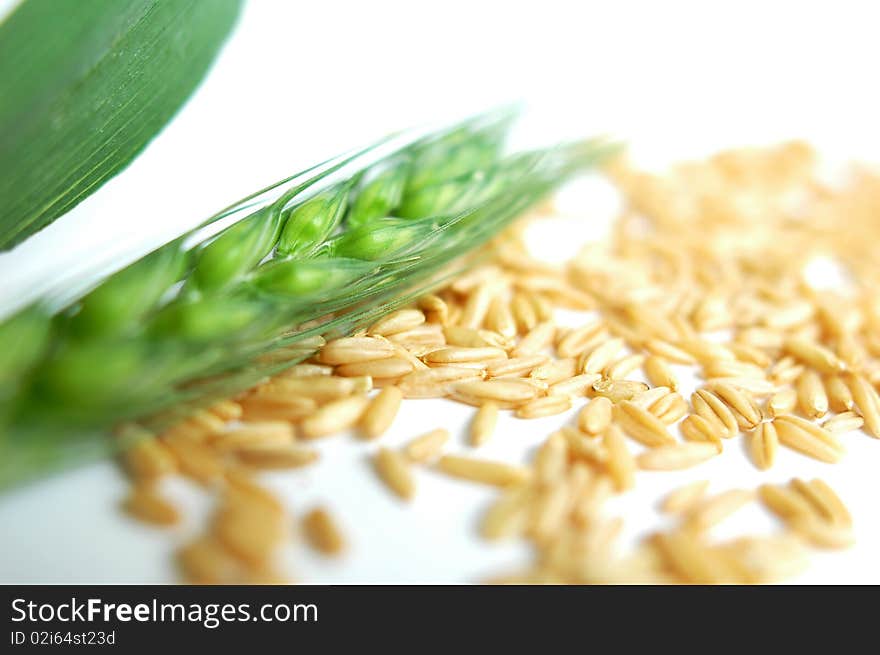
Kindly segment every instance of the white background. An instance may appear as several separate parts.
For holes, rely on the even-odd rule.
[[[74,273],[124,256],[130,258],[254,190],[328,156],[409,125],[449,118],[520,98],[529,104],[531,136],[549,141],[567,135],[606,133],[628,140],[637,159],[652,164],[705,153],[727,145],[764,144],[790,137],[807,137],[835,162],[852,157],[880,161],[880,85],[876,83],[878,11],[874,2],[443,2],[292,2],[251,0],[235,33],[204,84],[175,120],[124,173],[59,221],[12,252],[0,255],[0,314],[25,302],[34,294],[66,282]],[[473,581],[523,560],[519,546],[486,546],[473,537],[475,523],[491,493],[424,473],[416,501],[406,509],[387,495],[364,462],[370,448],[340,436],[322,444],[322,464],[306,472],[271,477],[296,512],[318,501],[329,503],[347,528],[353,548],[341,563],[326,562],[299,546],[288,554],[292,570],[302,581],[347,582]],[[173,581],[169,552],[197,527],[206,504],[198,491],[179,483],[173,491],[189,509],[187,524],[170,535],[131,523],[115,510],[125,485],[112,465],[102,463],[0,496],[0,582]],[[687,474],[642,474],[636,491],[616,503],[631,535],[657,524],[653,504],[665,490],[684,480],[711,476],[715,490],[820,474],[839,490],[856,515],[859,544],[848,553],[816,556],[804,582],[880,582],[880,532],[872,502],[880,490],[875,470],[880,444],[852,434],[844,463],[832,468],[788,452],[769,474],[755,472],[734,443],[724,457]],[[386,442],[393,445],[439,424],[453,429],[455,448],[463,450],[461,430],[471,412],[441,401],[409,402]],[[508,419],[485,455],[519,460],[563,419],[523,422]],[[607,195],[595,184],[580,211],[583,216],[559,227],[587,238],[595,235],[597,219],[607,214]],[[730,531],[767,529],[771,522],[755,508],[730,523]],[[551,250],[560,239],[544,241]]]

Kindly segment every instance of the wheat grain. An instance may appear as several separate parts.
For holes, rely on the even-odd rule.
[[[175,472],[177,468],[174,456],[161,441],[151,436],[140,437],[139,439],[124,451],[124,464],[130,476],[137,481],[151,481]]]
[[[381,390],[369,403],[360,418],[359,429],[362,436],[367,439],[374,439],[380,436],[390,428],[399,410],[403,397],[403,393],[398,387],[390,386]]]
[[[614,418],[626,434],[648,447],[656,447],[676,442],[662,422],[644,409],[630,402],[625,401],[614,406]]]
[[[644,409],[648,409],[660,400],[668,396],[671,392],[669,387],[654,387],[637,394],[630,400],[635,404]]]
[[[423,359],[426,363],[443,364],[481,363],[485,368],[485,362],[498,359],[507,359],[507,354],[503,349],[492,347],[447,347],[435,350],[426,354]]]
[[[655,355],[651,355],[645,359],[644,366],[644,372],[649,382],[655,387],[665,387],[672,391],[678,390],[678,382],[668,362],[662,357]]]
[[[487,373],[489,377],[516,376],[524,375],[545,364],[549,358],[544,355],[533,355],[524,357],[516,357],[509,359],[501,359],[490,362],[487,367]]]
[[[407,444],[404,449],[404,453],[410,461],[417,463],[426,463],[437,457],[442,452],[443,448],[449,439],[449,433],[447,429],[439,428],[426,433],[414,439]]]
[[[775,460],[778,449],[778,438],[776,429],[773,423],[760,423],[749,436],[748,445],[749,454],[756,467],[761,470],[765,470],[771,467]]]
[[[342,365],[337,367],[335,373],[343,377],[359,377],[368,376],[374,379],[394,378],[398,378],[413,371],[414,367],[412,363],[406,359],[395,357],[385,358],[385,359]]]
[[[381,448],[374,456],[373,463],[379,475],[391,491],[404,500],[410,500],[415,495],[415,483],[410,466],[406,458],[396,451],[385,448]]]
[[[863,417],[865,427],[868,433],[875,437],[880,439],[880,402],[877,392],[863,376],[856,374],[851,374],[846,377],[847,385],[851,391],[855,406],[859,413]]]
[[[440,297],[432,294],[428,294],[419,298],[418,305],[425,315],[428,322],[443,325],[447,324],[449,316],[449,309],[447,303]]]
[[[529,377],[537,380],[541,380],[550,385],[552,385],[577,376],[577,360],[574,358],[564,358],[551,360],[535,368],[530,372]]]
[[[746,490],[733,489],[716,495],[705,501],[688,513],[686,520],[686,524],[689,529],[696,531],[702,531],[713,527],[751,501],[755,495],[751,492]]]
[[[394,348],[386,341],[371,337],[347,337],[330,341],[321,349],[319,357],[321,363],[331,365],[339,365],[380,359],[394,355]]]
[[[851,546],[854,540],[854,536],[850,527],[830,524],[811,516],[799,516],[788,522],[792,530],[803,537],[813,545],[820,548],[840,549]]]
[[[553,323],[546,321],[537,324],[525,335],[512,351],[513,357],[521,357],[538,353],[551,345],[554,339],[556,327]]]
[[[822,505],[826,514],[833,523],[851,527],[853,523],[852,517],[846,506],[840,498],[829,485],[819,478],[809,481],[808,486],[817,503]]]
[[[775,417],[785,415],[791,413],[794,409],[797,403],[797,392],[793,389],[789,388],[778,392],[771,397],[768,402],[768,408],[770,417]]]
[[[746,430],[752,429],[762,421],[762,412],[753,398],[741,389],[727,383],[715,383],[710,386],[712,392],[720,398],[732,411],[739,428]]]
[[[854,431],[860,429],[864,423],[864,419],[853,412],[844,412],[826,421],[822,425],[823,428],[834,434],[839,434]]]
[[[615,360],[614,359],[625,346],[623,338],[612,338],[602,343],[592,350],[582,354],[578,369],[582,373],[586,374],[593,373],[599,373]]]
[[[246,465],[259,469],[287,469],[303,467],[316,462],[319,456],[316,451],[293,445],[256,445],[238,448],[236,454],[237,459]]]
[[[626,380],[611,380],[606,378],[602,378],[597,380],[590,386],[596,395],[608,397],[613,403],[620,403],[634,400],[648,390],[648,386],[644,383],[636,381]]]
[[[589,401],[580,412],[578,418],[578,427],[585,432],[590,434],[597,435],[603,432],[611,422],[613,405],[609,399],[601,396]]]
[[[459,456],[446,455],[440,458],[437,464],[438,469],[451,476],[475,482],[496,486],[506,486],[523,483],[529,480],[531,474],[528,469],[503,463]]]
[[[552,396],[566,396],[571,397],[584,396],[588,389],[593,388],[593,385],[602,377],[598,374],[592,373],[588,373],[575,376],[565,380],[551,384],[548,389],[548,394]]]
[[[469,432],[471,445],[477,447],[486,443],[494,433],[498,418],[499,408],[497,404],[491,401],[483,404],[477,411],[471,423]]]
[[[614,379],[622,379],[634,371],[640,368],[645,360],[645,356],[641,354],[634,354],[623,358],[606,367],[604,374],[607,377]]]
[[[157,493],[154,485],[141,483],[134,486],[122,504],[125,511],[140,520],[154,524],[164,526],[174,525],[180,521],[180,515],[175,506],[164,499]]]
[[[666,513],[673,514],[679,514],[686,513],[697,505],[705,495],[705,493],[709,486],[709,481],[705,480],[700,480],[682,486],[669,493],[663,500],[661,504],[661,510]]]
[[[764,506],[770,511],[786,522],[800,516],[809,516],[812,512],[810,505],[804,498],[787,487],[765,484],[758,487],[758,496]]]
[[[368,399],[364,396],[352,396],[343,399],[332,401],[321,407],[314,413],[302,421],[300,429],[302,437],[306,439],[313,439],[331,435],[350,428],[357,424],[369,403]]]
[[[690,397],[695,413],[708,421],[717,425],[722,429],[721,436],[727,438],[731,438],[737,435],[739,431],[739,425],[731,410],[719,397],[707,389],[699,389]]]
[[[793,356],[819,372],[831,374],[841,371],[845,368],[845,364],[831,351],[816,343],[801,337],[791,337],[785,341],[785,349]]]
[[[485,318],[485,323],[487,328],[496,332],[506,338],[511,338],[516,336],[517,332],[517,326],[508,302],[502,296],[496,296],[491,302]]]
[[[549,396],[534,399],[516,408],[515,414],[518,418],[529,419],[550,416],[562,413],[571,409],[571,399],[565,395],[554,394]]]
[[[603,465],[607,458],[607,454],[601,442],[601,440],[587,437],[579,431],[569,426],[564,426],[557,432],[565,438],[567,444],[570,457],[574,459],[584,460],[599,465]]]
[[[537,325],[538,321],[534,306],[529,300],[527,296],[521,293],[513,294],[511,302],[511,311],[517,324],[518,332],[522,334],[528,333]]]
[[[649,450],[638,456],[637,461],[640,468],[644,470],[675,470],[689,468],[705,461],[717,455],[718,451],[714,444],[708,443],[689,442],[678,444],[661,446]]]
[[[722,437],[722,429],[717,423],[711,422],[698,415],[689,415],[680,424],[680,430],[685,440],[692,442],[705,442],[712,443],[720,453],[723,450]]]
[[[570,331],[561,339],[557,345],[557,354],[563,358],[569,358],[576,357],[585,351],[595,347],[598,343],[607,333],[607,329],[600,321],[595,321]]]
[[[623,435],[620,429],[614,425],[610,425],[605,428],[602,437],[602,443],[607,454],[605,465],[608,473],[613,481],[618,492],[626,491],[635,485],[635,478],[636,462],[628,449]]]
[[[482,520],[481,527],[482,535],[488,539],[499,539],[512,537],[525,530],[529,517],[533,493],[531,489],[525,486],[512,488],[493,504]]]
[[[315,549],[324,554],[334,556],[340,554],[345,548],[345,540],[335,521],[325,508],[315,508],[306,514],[302,521],[303,531],[308,540]]]
[[[828,397],[829,407],[832,411],[841,413],[851,411],[854,406],[854,401],[849,388],[841,376],[837,375],[827,376],[824,380],[825,390]]]
[[[478,380],[458,382],[453,386],[456,392],[479,399],[505,402],[510,403],[525,403],[535,398],[538,394],[538,390],[530,384],[519,380],[494,379],[490,380]]]
[[[842,455],[842,447],[838,444],[831,444],[795,423],[787,422],[782,420],[793,417],[784,416],[774,419],[773,423],[776,428],[779,442],[792,449],[819,460],[831,463],[837,462]]]
[[[799,404],[802,412],[809,418],[820,418],[827,413],[829,406],[829,401],[823,384],[819,374],[811,370],[806,370],[799,376],[796,386]]]
[[[670,425],[676,422],[688,413],[689,408],[687,403],[681,395],[676,392],[672,392],[667,394],[649,406],[648,410],[665,424]]]

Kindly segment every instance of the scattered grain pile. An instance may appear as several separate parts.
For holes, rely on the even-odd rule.
[[[781,579],[800,569],[807,546],[839,549],[852,541],[852,519],[837,495],[821,479],[707,493],[708,482],[696,482],[671,492],[661,506],[678,523],[624,553],[614,544],[623,522],[602,512],[606,499],[634,487],[640,471],[690,468],[721,455],[733,439],[745,439],[755,467],[770,469],[781,447],[830,463],[845,456],[841,433],[861,429],[880,439],[880,304],[874,290],[880,282],[873,249],[880,211],[880,178],[858,171],[843,188],[833,189],[815,179],[811,150],[794,142],[774,149],[725,152],[702,163],[685,164],[663,178],[634,171],[620,160],[607,173],[628,201],[609,242],[589,243],[572,261],[552,266],[529,256],[521,224],[494,240],[491,260],[409,308],[393,313],[361,333],[326,344],[314,358],[127,451],[127,464],[135,484],[125,507],[137,517],[164,526],[177,521],[177,511],[157,494],[155,481],[176,472],[202,483],[217,496],[217,513],[203,536],[182,549],[180,558],[186,578],[198,582],[275,580],[274,553],[292,534],[288,512],[256,482],[260,470],[307,466],[318,457],[315,440],[350,429],[376,444],[373,461],[378,481],[403,500],[417,503],[419,469],[424,467],[500,489],[480,528],[485,539],[526,538],[535,547],[534,567],[498,581],[580,583],[659,582],[757,583]],[[570,412],[571,423],[549,436],[528,465],[443,453],[451,435],[441,426],[429,425],[400,451],[383,447],[380,441],[403,401],[421,398],[446,398],[477,407],[466,441],[475,449],[492,438],[500,411],[525,419]],[[741,507],[757,501],[780,519],[777,534],[717,541],[710,530]],[[804,279],[805,266],[817,255],[834,258],[851,276],[846,289],[815,291]],[[341,551],[345,532],[325,510],[314,510],[305,520],[308,539],[328,556]],[[679,392],[675,367],[693,367],[702,383],[690,397]],[[582,326],[567,329],[553,322],[557,307],[587,312]]]

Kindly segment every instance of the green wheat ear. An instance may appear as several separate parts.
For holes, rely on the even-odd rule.
[[[204,225],[235,215],[239,219],[210,237],[201,238],[199,230],[186,234],[105,279],[86,296],[54,312],[32,307],[0,325],[0,344],[18,344],[15,356],[0,357],[0,378],[16,391],[0,398],[5,433],[0,444],[0,487],[80,459],[74,454],[99,453],[107,430],[119,421],[146,418],[172,406],[179,415],[206,402],[242,391],[262,379],[313,354],[317,337],[345,335],[427,291],[441,274],[570,177],[609,153],[608,143],[585,141],[505,156],[503,150],[510,113],[482,115],[375,156],[388,140],[350,156],[338,158],[273,186],[274,199],[260,201],[258,193],[220,213]]]

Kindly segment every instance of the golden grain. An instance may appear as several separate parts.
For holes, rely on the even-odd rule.
[[[404,447],[403,451],[409,460],[416,463],[425,463],[434,459],[439,456],[449,439],[449,433],[447,429],[439,428],[428,432],[412,440]]]
[[[710,386],[711,391],[721,399],[732,411],[737,422],[739,428],[746,430],[752,429],[762,421],[762,411],[750,394],[735,386],[727,383],[715,383]]]
[[[648,411],[654,415],[666,425],[670,425],[676,422],[688,413],[689,407],[687,403],[681,395],[676,392],[671,392],[662,397],[649,406]]]
[[[800,516],[809,516],[812,512],[811,506],[803,497],[787,487],[765,484],[758,487],[758,496],[763,505],[771,512],[786,522]]]
[[[691,402],[697,415],[701,416],[708,421],[717,425],[722,429],[721,436],[725,438],[731,438],[737,435],[739,431],[739,425],[731,410],[719,397],[707,389],[698,389],[691,397]]]
[[[635,478],[636,462],[628,449],[622,432],[616,425],[610,425],[605,428],[602,437],[602,443],[607,454],[606,468],[618,492],[626,491],[634,486]]]
[[[856,374],[848,374],[846,378],[846,382],[852,394],[855,406],[859,413],[863,418],[866,431],[876,438],[880,438],[880,402],[877,392],[863,376]]]
[[[175,506],[160,496],[157,492],[154,485],[147,483],[140,483],[132,487],[123,503],[124,510],[137,519],[157,525],[166,526],[174,525],[180,521],[180,515]]]
[[[791,413],[794,409],[797,403],[797,394],[794,389],[788,388],[774,394],[768,401],[768,408],[770,417],[775,417],[785,415]]]
[[[423,359],[426,363],[445,364],[457,364],[473,362],[484,363],[488,360],[503,359],[507,359],[507,354],[503,349],[492,347],[448,347],[435,350],[426,354]]]
[[[345,377],[369,376],[374,379],[397,378],[407,374],[413,371],[414,367],[412,363],[406,359],[395,357],[386,358],[384,359],[343,365],[336,367],[336,374]]]
[[[723,428],[715,422],[711,422],[698,415],[689,415],[680,424],[680,430],[685,440],[692,442],[706,442],[714,444],[719,453],[723,450],[722,437],[722,432]]]
[[[625,344],[623,338],[612,338],[599,345],[591,351],[586,352],[582,355],[578,369],[582,373],[586,374],[593,373],[599,373],[615,360],[615,358],[623,348]]]
[[[860,429],[864,424],[864,419],[853,412],[843,412],[826,421],[822,425],[823,428],[834,434],[839,434],[854,431]]]
[[[517,335],[517,326],[508,302],[502,296],[496,296],[491,302],[485,318],[486,327],[506,338],[511,338]]]
[[[548,394],[552,396],[566,396],[573,397],[584,396],[589,388],[590,390],[595,383],[601,379],[600,375],[596,373],[589,373],[575,376],[565,380],[551,384],[548,390]]]
[[[612,416],[613,404],[608,398],[600,396],[592,399],[580,412],[578,418],[578,427],[585,432],[590,434],[597,435],[603,432],[611,422]]]
[[[830,519],[834,523],[847,526],[852,526],[853,521],[850,513],[846,506],[840,498],[828,484],[821,479],[815,478],[808,483],[809,489],[814,498],[816,503],[822,505],[826,514]]]
[[[830,374],[842,371],[846,365],[830,350],[814,342],[802,337],[791,337],[785,341],[785,349],[792,355],[817,371]]]
[[[614,406],[614,418],[627,435],[649,447],[656,447],[673,443],[676,441],[661,421],[644,409],[630,402],[625,401]]]
[[[417,309],[402,309],[390,313],[372,325],[367,331],[367,335],[376,335],[387,336],[413,329],[425,323],[426,318],[423,312]]]
[[[405,501],[411,499],[415,493],[415,481],[408,460],[397,451],[385,448],[381,448],[374,457],[373,462],[377,472],[388,488]]]
[[[516,408],[515,414],[518,418],[527,419],[538,418],[560,414],[571,409],[571,400],[568,396],[555,394],[549,396],[536,398]]]
[[[469,433],[471,446],[477,447],[486,443],[494,433],[498,418],[499,410],[498,404],[490,401],[483,404],[476,412],[470,426]]]
[[[525,486],[519,486],[511,489],[502,495],[492,506],[485,515],[481,524],[481,532],[485,538],[493,540],[513,537],[525,530],[529,518],[533,493],[531,489]]]
[[[799,405],[802,412],[809,418],[820,418],[827,413],[829,406],[829,400],[825,392],[825,388],[819,375],[816,371],[810,370],[805,370],[798,378],[796,384]]]
[[[551,345],[554,339],[556,327],[553,323],[546,321],[537,324],[527,333],[515,347],[512,352],[513,357],[521,357],[538,353]]]
[[[404,393],[398,387],[390,386],[381,390],[369,403],[360,418],[359,426],[360,434],[367,439],[374,439],[380,436],[389,429],[398,413]]]
[[[475,482],[496,486],[507,486],[522,483],[528,480],[531,474],[528,469],[499,462],[458,456],[447,455],[440,458],[437,464],[439,470],[451,476]]]
[[[338,555],[345,549],[345,539],[338,526],[328,511],[323,508],[315,508],[306,514],[302,519],[303,532],[310,543],[315,549],[324,554],[333,556]]]
[[[516,376],[524,375],[545,364],[549,358],[545,355],[533,355],[524,357],[517,357],[509,359],[500,359],[490,362],[487,367],[487,373],[489,377]]]
[[[678,382],[668,362],[662,357],[655,355],[648,356],[644,363],[644,372],[649,382],[656,387],[666,387],[672,391],[676,391],[678,387]]]
[[[671,514],[679,514],[686,513],[697,505],[703,498],[709,486],[709,480],[699,480],[679,487],[668,494],[663,500],[660,507],[663,512]]]
[[[717,455],[718,451],[715,445],[710,443],[688,442],[677,444],[660,446],[646,451],[637,457],[637,463],[642,470],[675,470],[689,468],[708,460]]]
[[[645,356],[641,354],[634,354],[623,358],[606,367],[604,371],[604,376],[614,379],[622,379],[634,371],[640,368],[645,360]]]
[[[328,342],[320,351],[319,358],[321,363],[331,365],[339,365],[380,359],[393,356],[395,351],[389,342],[377,338],[363,336],[365,337],[347,337]]]
[[[302,421],[300,428],[302,437],[306,439],[313,439],[331,435],[353,427],[360,419],[369,404],[369,399],[364,396],[352,396],[327,403],[310,416]]]
[[[854,540],[852,529],[848,526],[844,526],[827,523],[813,516],[798,516],[789,522],[790,528],[814,546],[820,548],[839,549],[851,546]]]
[[[795,423],[781,422],[787,416],[776,418],[773,423],[777,430],[779,442],[786,446],[803,454],[825,462],[832,463],[837,462],[842,455],[842,448],[833,446],[818,438]]]
[[[151,436],[144,436],[139,438],[124,451],[124,464],[129,474],[134,480],[145,481],[151,481],[174,472],[177,468],[174,456],[161,441]]]
[[[697,531],[706,530],[716,525],[751,501],[755,497],[751,491],[735,489],[720,493],[708,499],[689,512],[685,522],[689,529]]]
[[[607,328],[599,321],[595,321],[569,331],[565,335],[559,342],[556,349],[559,356],[563,358],[568,358],[575,357],[579,355],[597,344],[597,340],[602,339],[607,332]]]
[[[628,380],[612,380],[605,378],[600,378],[590,386],[596,395],[608,397],[613,403],[620,403],[633,400],[637,398],[648,390],[647,384],[641,382]]]
[[[753,463],[759,470],[765,470],[771,467],[775,460],[778,449],[778,436],[774,424],[770,422],[759,424],[748,437],[748,450]]]
[[[286,445],[266,444],[238,448],[235,454],[239,461],[249,466],[259,469],[287,469],[303,467],[316,462],[319,456],[317,451],[290,444]]]
[[[471,396],[475,398],[513,403],[524,403],[533,399],[538,395],[538,390],[527,382],[513,379],[492,379],[490,380],[477,380],[458,382],[454,384],[454,389],[459,393]]]

